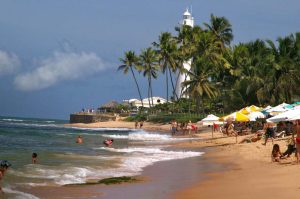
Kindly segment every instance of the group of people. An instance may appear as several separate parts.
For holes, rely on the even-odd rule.
[[[272,161],[277,162],[279,162],[281,158],[282,159],[289,157],[294,152],[297,160],[297,163],[300,163],[300,120],[296,120],[294,123],[293,127],[293,131],[292,136],[289,140],[287,148],[285,152],[283,153],[281,152],[280,147],[278,144],[274,144],[273,147],[271,155]],[[296,138],[295,136],[296,134]]]
[[[183,135],[186,135],[188,132],[188,135],[192,135],[191,134],[193,130],[196,134],[198,129],[196,125],[191,122],[191,121],[190,119],[188,123],[184,123],[184,122],[179,125],[179,127],[182,131]],[[178,131],[178,124],[176,120],[173,120],[171,123],[171,133],[173,137]]]
[[[137,122],[139,121],[135,121],[135,129],[140,128],[140,129],[143,128],[144,122],[143,121]]]
[[[103,144],[108,147],[112,146],[112,145],[114,141],[113,139],[107,139],[103,141]],[[80,135],[78,135],[76,141],[77,144],[82,144],[83,142],[83,137]]]
[[[5,160],[0,160],[0,183],[3,178],[7,170],[11,167],[11,163],[9,161]],[[37,157],[38,157],[37,153],[32,153],[32,164],[36,164],[37,162]],[[0,197],[1,199],[1,194],[5,194],[4,193],[1,186],[0,187]]]

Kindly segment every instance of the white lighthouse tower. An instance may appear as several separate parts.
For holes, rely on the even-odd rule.
[[[183,95],[185,89],[182,85],[183,82],[187,80],[190,80],[190,77],[185,73],[180,73],[178,77],[176,89],[176,91],[175,91],[178,98],[186,98],[189,96]],[[187,8],[183,15],[183,19],[180,23],[181,26],[187,25],[188,26],[194,27],[194,19],[188,9]],[[191,59],[188,61],[183,63],[183,67],[187,70],[190,71],[191,67],[192,60]]]

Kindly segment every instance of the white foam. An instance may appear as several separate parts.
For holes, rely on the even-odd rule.
[[[127,131],[131,129],[126,128],[90,128],[74,127],[66,127],[64,128],[76,129],[81,130],[96,131]]]
[[[39,198],[31,194],[25,193],[20,191],[14,190],[8,187],[4,187],[3,190],[5,193],[16,194],[16,197],[14,198],[19,199],[39,199]]]
[[[105,137],[117,139],[127,139],[130,137],[128,135],[124,135],[112,134],[101,134],[102,137]]]
[[[6,118],[1,120],[3,120],[3,121],[16,122],[23,122],[25,120],[15,119],[10,119]]]

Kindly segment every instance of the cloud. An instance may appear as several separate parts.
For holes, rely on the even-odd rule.
[[[22,74],[17,75],[15,79],[14,83],[17,89],[24,91],[28,91],[39,90],[47,88],[56,84],[63,81],[79,79],[85,77],[93,75],[98,72],[102,71],[107,68],[101,59],[94,53],[90,53],[82,52],[78,53],[72,52],[55,52],[53,56],[49,58],[43,60],[38,63],[39,66],[33,71]]]
[[[0,50],[0,75],[7,74],[12,74],[16,72],[19,68],[20,64],[19,58],[14,54],[10,53]]]

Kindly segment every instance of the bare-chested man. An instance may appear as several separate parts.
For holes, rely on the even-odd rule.
[[[4,176],[4,175],[7,170],[11,165],[8,161],[5,160],[1,161],[0,162],[0,182]],[[3,190],[2,189],[0,185],[0,194],[4,194]]]
[[[297,163],[299,163],[300,155],[300,120],[296,120],[294,124],[294,134],[296,134],[295,142],[296,144],[296,148],[297,152],[296,150]]]

